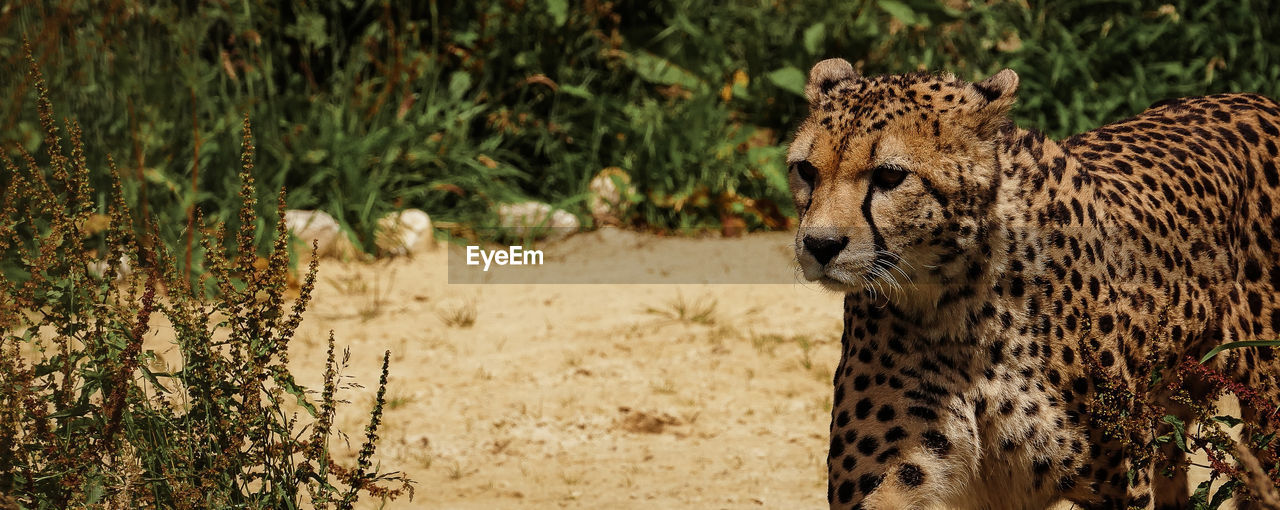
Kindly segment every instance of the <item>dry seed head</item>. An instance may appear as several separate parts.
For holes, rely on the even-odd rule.
[[[265,270],[265,276],[262,280],[266,285],[266,301],[265,305],[273,315],[272,327],[277,330],[276,350],[281,357],[283,363],[287,364],[287,340],[280,330],[284,327],[286,320],[284,312],[283,292],[287,284],[289,269],[289,234],[284,213],[286,208],[285,191],[283,187],[279,192],[277,205],[278,219],[276,226],[276,239]]]
[[[256,229],[256,189],[253,177],[254,146],[252,139],[252,131],[249,117],[246,112],[243,121],[243,130],[240,179],[241,183],[240,197],[242,204],[239,213],[240,227],[238,240],[239,244],[239,264],[242,275],[248,280],[253,273],[253,266],[256,251],[254,240]]]
[[[384,354],[380,378],[373,409],[370,414],[370,420],[365,429],[366,437],[357,459],[357,468],[348,483],[353,486],[363,486],[371,477],[367,473],[372,466],[371,460],[376,448],[376,444],[379,438],[377,431],[380,425],[385,404],[386,387],[388,380],[390,351],[386,350]]]
[[[50,164],[54,167],[55,175],[63,165],[62,148],[57,125],[54,119],[54,113],[42,72],[34,56],[29,42],[24,38],[24,50],[28,65],[28,74],[37,92],[37,107],[40,119],[45,132],[45,143],[50,159]]]
[[[82,216],[78,223],[83,223],[94,210],[94,205],[89,187],[90,183],[90,173],[84,150],[82,139],[83,134],[78,121],[69,121],[68,128],[71,135],[72,149],[71,170],[71,181],[68,188],[73,194],[79,209],[77,213]]]
[[[23,179],[17,168],[9,157],[4,151],[0,151],[0,157],[3,157],[4,168],[10,177],[3,199],[0,203],[0,252],[7,251],[11,246],[20,245],[21,241],[17,236],[16,228],[17,203],[22,187]]]
[[[280,326],[279,341],[285,344],[292,339],[302,320],[302,316],[311,299],[311,295],[314,290],[318,269],[318,259],[316,255],[318,250],[318,241],[313,239],[311,257],[308,263],[308,269],[299,290],[299,295],[295,300],[291,311],[286,321]]]

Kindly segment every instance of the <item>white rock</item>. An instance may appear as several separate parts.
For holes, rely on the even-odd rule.
[[[415,251],[419,242],[423,240],[430,241],[433,240],[432,224],[428,215],[419,209],[407,209],[402,211],[391,213],[378,220],[378,229],[375,241],[380,255],[389,256],[400,256],[407,255]],[[429,241],[428,246],[434,246]]]
[[[566,237],[580,230],[580,223],[576,216],[545,203],[529,201],[515,204],[503,204],[498,207],[499,225],[505,229],[510,229],[509,233],[518,237],[530,236],[557,239]]]
[[[603,170],[592,179],[588,186],[589,195],[588,200],[588,206],[597,226],[602,225],[616,225],[620,223],[628,205],[626,196],[635,193],[635,188],[631,186],[629,176],[619,168],[611,167]],[[626,189],[626,195],[619,187],[619,181]]]
[[[87,267],[89,274],[97,278],[103,277],[109,267],[107,259],[98,259],[89,262]],[[130,275],[132,272],[131,264],[127,255],[121,254],[119,258],[119,264],[117,272],[116,279],[120,280]]]
[[[304,252],[309,251],[310,246],[313,241],[317,243],[317,257],[347,258],[354,255],[357,251],[348,238],[342,232],[340,225],[333,217],[322,211],[310,210],[286,210],[285,215],[285,223],[290,232],[306,245]]]

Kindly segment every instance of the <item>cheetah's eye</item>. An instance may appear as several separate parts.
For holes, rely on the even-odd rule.
[[[891,190],[901,184],[909,172],[899,166],[886,164],[878,166],[873,170],[871,178],[874,186],[879,189],[885,191]]]
[[[812,186],[817,175],[817,168],[807,161],[799,161],[791,164],[791,168],[807,183]]]

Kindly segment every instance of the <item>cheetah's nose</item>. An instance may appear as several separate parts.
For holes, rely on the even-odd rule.
[[[820,264],[825,265],[847,246],[849,238],[843,236],[838,238],[834,237],[824,237],[806,236],[802,242],[806,248]]]

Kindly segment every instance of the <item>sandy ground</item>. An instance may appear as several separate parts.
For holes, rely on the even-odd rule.
[[[825,451],[831,399],[830,378],[839,353],[840,297],[803,284],[718,285],[680,284],[574,285],[557,284],[448,285],[445,248],[438,247],[407,258],[369,264],[322,263],[315,301],[291,350],[292,366],[304,384],[317,384],[324,360],[323,342],[329,329],[352,350],[349,372],[368,387],[347,395],[353,403],[337,422],[357,440],[372,394],[382,351],[393,352],[381,455],[383,470],[407,470],[419,483],[415,500],[394,502],[394,508],[818,508],[825,505]],[[610,258],[619,264],[670,266],[745,253],[767,258],[750,261],[792,279],[788,234],[766,234],[731,240],[665,239],[618,232],[581,234],[547,250],[547,264],[583,264]],[[471,326],[457,323],[474,311]],[[657,249],[671,256],[647,259]]]
[[[840,297],[795,280],[789,233],[759,234],[737,239],[660,238],[625,232],[584,233],[547,248],[547,264],[591,270],[603,264],[686,282],[720,260],[727,272],[742,267],[771,268],[761,279],[778,284],[449,285],[447,271],[448,249],[440,245],[414,256],[371,264],[323,262],[314,302],[290,354],[299,382],[318,388],[328,330],[352,352],[348,373],[367,386],[345,394],[351,402],[336,421],[358,443],[384,349],[393,353],[387,410],[379,453],[383,470],[404,470],[419,482],[415,500],[390,503],[391,508],[751,508],[816,509],[825,507],[825,460],[831,401],[831,375],[839,353]]]

